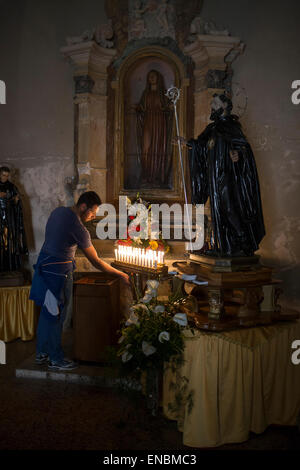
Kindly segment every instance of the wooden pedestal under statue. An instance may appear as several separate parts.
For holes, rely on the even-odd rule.
[[[207,285],[200,287],[186,281],[185,286],[186,292],[195,296],[198,301],[198,312],[189,315],[194,321],[196,326],[201,329],[216,331],[226,330],[238,327],[246,327],[265,324],[280,320],[292,320],[300,317],[298,313],[280,314],[281,308],[278,304],[278,298],[282,291],[279,286],[281,281],[272,278],[272,268],[260,265],[259,256],[227,258],[190,254],[188,262],[177,262],[173,265],[182,273],[196,275],[198,281],[206,281]]]

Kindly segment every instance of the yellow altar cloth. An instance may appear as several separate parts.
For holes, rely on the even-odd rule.
[[[195,337],[190,332],[186,332],[185,363],[175,374],[168,370],[164,375],[163,398],[163,409],[166,417],[177,420],[178,429],[183,433],[183,444],[192,447],[214,447],[229,443],[236,443],[248,440],[249,432],[262,433],[270,424],[287,425],[296,425],[300,407],[300,365],[294,365],[290,359],[294,351],[291,347],[293,341],[300,338],[300,320],[288,323],[284,322],[269,326],[219,333],[212,333],[195,330]],[[171,412],[168,408],[168,403],[174,403],[174,390],[170,389],[170,382],[180,383],[179,376],[188,378],[188,391],[193,392],[193,406],[189,415],[188,404],[183,402],[179,409]]]
[[[30,285],[26,286],[12,287],[0,287],[0,340],[7,342],[20,338],[25,341],[30,340],[35,336],[36,324],[36,319],[34,309],[34,302],[29,299]]]

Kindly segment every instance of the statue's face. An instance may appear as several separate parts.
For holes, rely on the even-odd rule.
[[[1,172],[0,175],[0,179],[1,183],[3,183],[7,182],[9,177],[9,173],[5,171],[3,172]]]
[[[212,111],[217,111],[222,108],[224,111],[227,106],[227,104],[222,102],[222,101],[219,96],[214,96],[211,103],[211,107]]]
[[[150,84],[152,85],[157,84],[157,80],[158,78],[156,73],[155,72],[151,72],[149,75],[148,79]]]

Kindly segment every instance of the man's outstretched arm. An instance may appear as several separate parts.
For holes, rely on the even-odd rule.
[[[114,268],[104,261],[99,258],[95,249],[93,245],[89,247],[82,250],[86,257],[91,263],[94,267],[101,271],[114,275],[120,278],[125,284],[125,285],[130,286],[130,283],[129,278],[127,274]]]

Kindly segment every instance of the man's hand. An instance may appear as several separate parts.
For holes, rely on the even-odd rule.
[[[92,265],[101,271],[105,272],[118,277],[123,283],[123,285],[130,287],[131,285],[129,280],[129,276],[125,273],[121,271],[114,268],[104,261],[99,258],[95,249],[94,246],[90,246],[90,247],[82,249],[83,252]]]
[[[6,192],[0,192],[0,197],[2,198],[6,197]]]
[[[120,276],[119,274],[120,279],[124,286],[125,285],[127,287],[131,287],[129,276],[125,273],[124,272],[120,272]]]
[[[239,155],[237,150],[230,150],[230,156],[231,158],[234,163],[238,161],[239,159]]]
[[[20,198],[19,199],[19,195],[15,195],[17,196],[14,196],[14,200],[16,204],[18,202]]]

